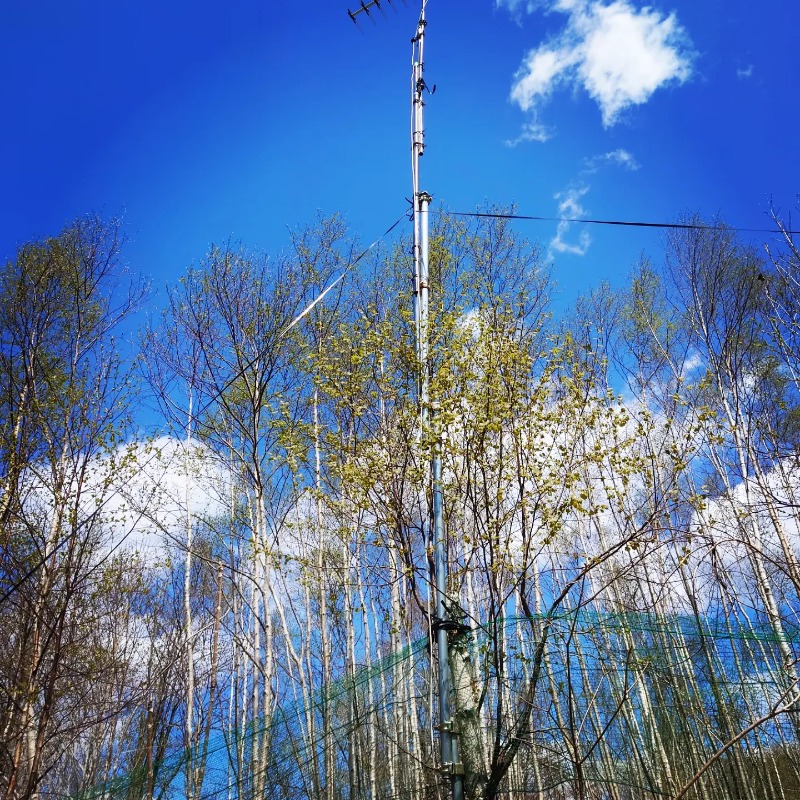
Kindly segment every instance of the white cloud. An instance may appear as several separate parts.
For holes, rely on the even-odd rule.
[[[698,351],[692,350],[683,361],[681,373],[683,375],[687,375],[696,371],[704,366],[704,360]]]
[[[530,111],[542,100],[547,98],[561,82],[568,78],[570,68],[578,64],[579,56],[568,48],[554,49],[540,48],[529,53],[517,74],[511,93],[511,99],[518,104],[523,111]]]
[[[619,149],[586,159],[584,168],[582,174],[587,175],[596,173],[602,166],[618,166],[630,171],[635,171],[639,169],[640,165],[633,155],[628,151],[622,148],[617,148]]]
[[[577,241],[569,242],[565,239],[572,223],[567,219],[578,219],[587,213],[581,202],[591,188],[583,179],[598,172],[604,167],[620,167],[629,171],[639,170],[640,166],[636,159],[629,151],[619,148],[614,150],[585,159],[583,168],[579,174],[580,184],[569,187],[553,196],[558,202],[558,216],[563,219],[559,221],[555,237],[549,242],[548,257],[552,257],[553,253],[565,253],[582,256],[586,254],[591,243],[591,237],[585,229],[581,231]]]
[[[106,503],[108,511],[125,522],[109,531],[109,545],[120,546],[154,556],[162,555],[169,543],[180,542],[185,535],[186,503],[187,499],[195,519],[212,517],[225,513],[224,495],[230,486],[231,476],[228,470],[210,450],[197,440],[191,444],[169,437],[162,437],[149,444],[140,443],[129,446],[128,455],[134,465],[131,472],[112,482],[113,494]]]
[[[581,256],[585,255],[591,243],[591,237],[585,229],[581,231],[577,241],[569,242],[565,240],[571,224],[568,220],[578,218],[586,213],[581,201],[584,196],[589,190],[589,186],[581,186],[568,189],[555,195],[555,199],[559,201],[558,210],[559,216],[563,218],[558,224],[556,234],[549,243],[548,254],[551,258],[553,253],[564,253]]]
[[[522,110],[535,115],[557,89],[562,87],[581,88],[595,100],[600,108],[604,126],[613,126],[627,107],[646,103],[657,89],[673,83],[684,83],[690,76],[692,55],[687,35],[674,14],[666,16],[648,6],[638,10],[629,0],[614,0],[610,4],[598,0],[549,0],[545,10],[568,15],[566,27],[558,37],[529,52],[515,76],[510,97]],[[524,7],[530,13],[542,3],[524,3],[520,0],[505,0],[500,4],[517,14]]]
[[[194,442],[189,453],[191,471],[187,473],[187,443],[163,436],[153,442],[122,445],[113,452],[88,460],[79,490],[78,484],[66,487],[70,503],[76,502],[77,520],[83,535],[95,538],[95,559],[104,560],[114,553],[138,554],[144,564],[152,565],[162,560],[170,547],[184,537],[187,498],[196,519],[216,516],[224,512],[223,494],[230,485],[231,476],[227,468],[202,444]],[[58,504],[63,503],[63,498],[55,496],[46,470],[35,464],[25,476],[27,512],[49,523]]]
[[[530,13],[542,5],[542,0],[495,0],[495,8],[503,8],[507,10],[511,16],[518,20],[520,19],[523,12]]]
[[[739,79],[748,79],[752,77],[754,68],[753,64],[749,64],[746,68],[737,68],[736,74]]]
[[[525,124],[521,132],[516,138],[504,141],[507,147],[516,147],[518,144],[529,141],[542,142],[548,141],[552,136],[552,131],[543,125],[535,121],[532,121]]]

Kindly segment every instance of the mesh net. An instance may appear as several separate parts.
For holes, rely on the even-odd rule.
[[[557,616],[506,617],[493,626],[462,633],[482,696],[480,724],[485,743],[513,736],[522,714],[530,705],[530,722],[503,790],[513,794],[549,792],[548,797],[571,797],[580,783],[586,797],[669,797],[701,770],[703,774],[686,797],[706,797],[710,786],[726,787],[713,797],[800,797],[797,712],[792,709],[797,687],[793,667],[786,659],[787,647],[796,657],[800,649],[800,630],[785,626],[781,635],[765,622],[632,613],[611,614],[586,610]],[[441,787],[432,724],[429,646],[426,636],[307,695],[285,699],[271,715],[241,729],[214,730],[200,746],[178,749],[73,797],[77,799],[163,797],[226,798],[365,797],[427,797]],[[532,689],[538,647],[546,629],[546,645],[538,651],[541,669]],[[501,673],[494,657],[499,643],[505,657]],[[767,788],[752,789],[752,780]]]

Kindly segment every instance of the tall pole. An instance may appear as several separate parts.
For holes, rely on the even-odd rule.
[[[427,88],[424,78],[424,41],[427,22],[425,16],[427,0],[423,0],[416,34],[412,41],[412,172],[414,215],[414,304],[418,362],[420,371],[419,386],[421,425],[423,432],[428,430],[432,415],[429,384],[429,238],[428,231],[431,196],[420,188],[420,161],[425,148],[423,117],[424,93]],[[459,763],[457,735],[454,731],[450,705],[450,675],[448,646],[449,613],[446,605],[447,579],[447,553],[443,511],[441,445],[438,439],[433,443],[431,467],[435,585],[435,618],[432,626],[437,636],[440,761],[442,771],[450,776],[453,800],[462,800],[463,794],[462,770]]]
[[[411,121],[413,198],[414,314],[419,377],[420,421],[423,434],[429,430],[432,417],[429,381],[429,246],[428,221],[431,196],[420,188],[420,161],[425,149],[423,120],[424,94],[427,88],[424,78],[424,45],[426,22],[425,15],[427,0],[421,0],[421,10],[416,33],[412,41],[412,117]],[[440,763],[442,772],[450,776],[453,800],[463,800],[463,768],[459,762],[458,731],[454,731],[450,705],[450,677],[448,631],[458,627],[450,618],[446,602],[447,584],[447,552],[443,510],[441,442],[438,437],[433,443],[430,470],[433,521],[435,617],[431,625],[436,634],[439,713]],[[369,17],[373,8],[380,10],[383,0],[361,0],[360,7],[347,13],[355,23],[361,13]]]

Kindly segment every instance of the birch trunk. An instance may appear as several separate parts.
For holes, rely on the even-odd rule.
[[[195,784],[194,721],[195,676],[194,663],[194,639],[191,600],[191,582],[193,547],[193,525],[191,501],[192,471],[192,431],[193,393],[190,387],[189,393],[186,432],[186,441],[184,451],[184,464],[185,542],[186,550],[184,568],[183,605],[184,609],[184,630],[186,669],[185,720],[185,733],[187,753],[185,790],[186,800],[192,800],[199,789]]]

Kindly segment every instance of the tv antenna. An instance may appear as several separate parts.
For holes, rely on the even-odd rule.
[[[381,3],[388,3],[391,7],[393,4],[392,0],[371,0],[371,2],[366,3],[362,0],[361,0],[360,5],[355,11],[350,11],[349,7],[347,10],[348,15],[353,22],[357,25],[357,18],[360,14],[364,14],[368,17],[371,17],[371,9],[376,9],[382,11]]]

